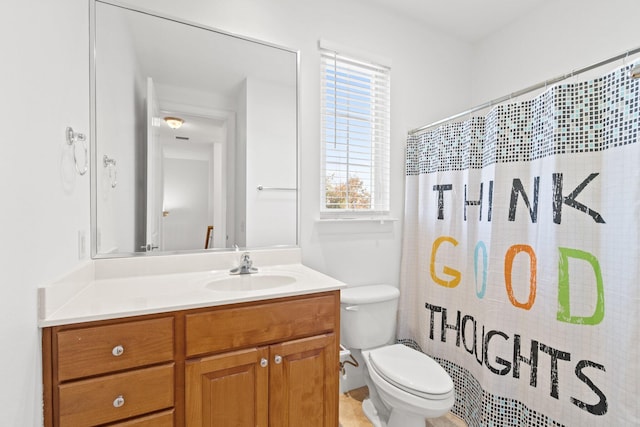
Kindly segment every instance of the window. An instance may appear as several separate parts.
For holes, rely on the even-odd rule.
[[[390,68],[343,55],[334,50],[324,49],[321,43],[321,131],[322,153],[321,202],[321,218],[337,217],[370,216],[387,214],[389,210],[390,92]]]

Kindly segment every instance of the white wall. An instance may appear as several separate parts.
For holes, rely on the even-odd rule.
[[[242,160],[246,163],[246,247],[263,247],[275,244],[282,245],[296,245],[296,219],[297,211],[295,191],[269,190],[258,191],[256,187],[296,188],[296,136],[295,115],[296,97],[295,86],[285,86],[253,78],[246,79],[247,115],[246,157]]]
[[[41,426],[41,383],[40,338],[37,323],[36,288],[78,265],[78,230],[89,234],[89,174],[82,177],[75,173],[71,152],[65,143],[65,126],[71,126],[77,131],[89,134],[88,77],[89,73],[88,2],[84,1],[8,0],[3,2],[3,12],[0,16],[0,39],[4,41],[0,71],[0,113],[5,119],[2,134],[3,160],[0,169],[0,193],[3,198],[0,217],[0,332],[3,344],[0,356],[0,424],[4,426]]]
[[[473,51],[473,67],[468,73],[473,78],[472,103],[477,105],[549,79],[562,75],[640,46],[640,36],[638,32],[638,18],[640,14],[640,2],[636,0],[548,0],[544,6],[476,44]],[[622,65],[621,61],[610,65],[608,69]]]

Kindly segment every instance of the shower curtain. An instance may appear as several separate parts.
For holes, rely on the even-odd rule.
[[[640,145],[638,139],[640,120],[640,81],[628,77],[628,67],[622,67],[594,80],[554,86],[532,100],[496,106],[487,115],[445,125],[408,137],[406,156],[406,193],[398,332],[399,341],[431,355],[446,369],[454,381],[457,395],[453,411],[471,426],[617,426],[640,425],[640,267]]]

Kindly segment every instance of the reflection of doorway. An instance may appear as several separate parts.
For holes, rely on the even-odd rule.
[[[202,237],[210,224],[214,224],[216,232],[211,247],[226,247],[226,234],[227,178],[226,178],[228,126],[227,118],[217,118],[209,112],[195,111],[192,107],[181,105],[171,109],[163,108],[162,115],[181,117],[185,121],[179,129],[171,129],[165,125],[161,134],[164,190],[163,191],[163,251],[202,249]]]

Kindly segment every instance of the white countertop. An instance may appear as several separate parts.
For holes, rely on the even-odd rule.
[[[239,256],[235,253],[217,253],[189,256],[179,255],[163,257],[148,257],[139,260],[129,259],[119,262],[115,260],[93,260],[51,284],[39,288],[39,326],[44,327],[165,312],[316,293],[344,288],[346,284],[301,264],[298,248],[265,252],[252,251],[251,255],[259,272],[249,276],[286,276],[292,283],[280,286],[271,286],[257,290],[218,290],[215,285],[206,286],[215,281],[234,277],[238,280],[253,280],[248,276],[229,276],[229,265],[234,266]],[[213,265],[214,269],[202,270],[198,267]]]

